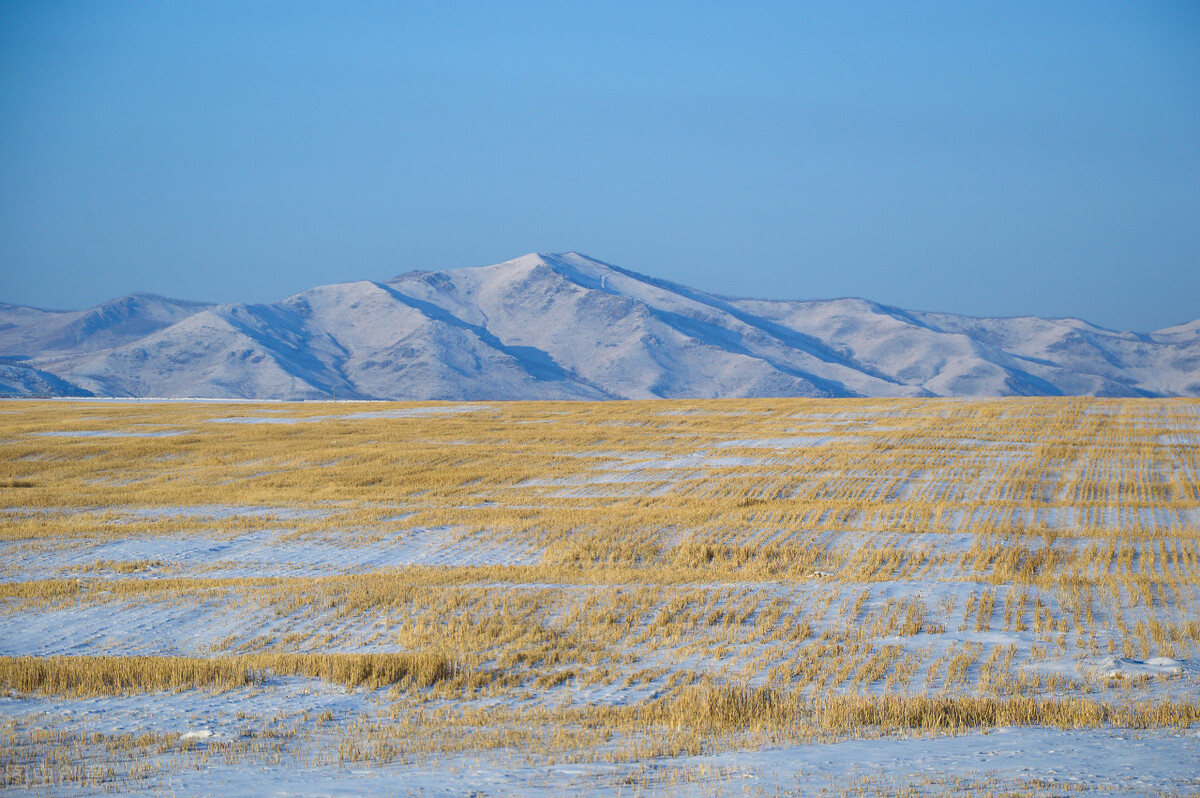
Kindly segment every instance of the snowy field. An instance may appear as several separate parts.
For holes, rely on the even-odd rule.
[[[920,794],[1196,794],[1200,778],[1200,401],[1057,399],[949,400],[787,400],[579,403],[284,403],[12,401],[0,404],[0,758],[8,790],[67,795],[134,792],[186,794]]]

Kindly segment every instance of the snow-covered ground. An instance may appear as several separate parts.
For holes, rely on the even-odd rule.
[[[518,750],[462,752],[384,764],[338,763],[336,751],[346,729],[302,720],[330,710],[338,718],[370,716],[381,709],[365,695],[290,679],[268,691],[201,696],[178,694],[64,701],[24,700],[19,713],[11,703],[3,704],[5,722],[111,734],[154,732],[182,740],[171,754],[156,757],[139,785],[116,781],[108,787],[124,793],[134,786],[157,793],[193,795],[546,795],[831,795],[854,794],[970,795],[981,794],[1058,795],[1098,792],[1107,795],[1188,795],[1200,790],[1200,731],[1102,729],[1084,730],[1002,727],[949,736],[883,737],[726,751],[626,763],[552,761]],[[293,726],[298,721],[312,730],[307,748],[330,752],[329,761],[266,754],[231,764],[208,754],[241,740],[254,739],[264,728]],[[65,785],[38,790],[45,795],[92,795],[98,787]]]
[[[14,404],[1,422],[5,465],[0,550],[0,657],[230,657],[258,652],[373,653],[444,650],[493,680],[468,690],[347,687],[312,677],[266,673],[253,687],[82,695],[12,692],[0,698],[0,757],[10,786],[42,793],[146,792],[260,794],[562,794],[1019,793],[1189,794],[1200,790],[1200,503],[1193,403],[923,403],[870,406],[779,403],[778,407],[702,403],[671,407],[614,405],[238,406]],[[806,729],[804,721],[694,733],[655,721],[629,724],[625,715],[709,684],[778,690],[815,703],[826,697],[1074,701],[1132,711],[1182,706],[1193,722],[968,724],[956,729]]]

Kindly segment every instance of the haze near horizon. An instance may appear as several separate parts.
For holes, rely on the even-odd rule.
[[[985,316],[1075,316],[1112,329],[1153,330],[1200,317],[1200,49],[1200,13],[1187,4],[857,4],[763,9],[680,2],[570,9],[544,2],[498,8],[487,4],[55,4],[12,2],[0,6],[0,300],[43,307],[83,308],[138,290],[203,301],[273,301],[320,284],[498,262],[532,251],[579,251],[646,274],[722,294],[782,299],[858,296],[905,308]]]

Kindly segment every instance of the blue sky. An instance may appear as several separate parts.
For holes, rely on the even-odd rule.
[[[1072,315],[1118,329],[1148,330],[1200,317],[1200,6],[1191,2],[699,3],[23,2],[0,2],[0,300],[46,307],[83,307],[137,290],[211,301],[272,301],[322,283],[386,278],[411,269],[484,265],[534,251],[576,250],[628,268],[719,293],[793,299],[859,295],[902,307],[983,315]]]

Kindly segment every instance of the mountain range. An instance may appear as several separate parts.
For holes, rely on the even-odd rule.
[[[137,293],[84,311],[53,311],[0,303],[0,394],[23,396],[109,396],[286,399],[614,399],[803,396],[880,397],[1046,395],[1143,396],[1200,396],[1200,320],[1148,333],[1114,332],[1077,319],[985,318],[905,310],[861,299],[786,301],[724,297],[638,274],[573,252],[532,254],[491,266],[403,274],[386,282],[362,281],[317,287],[276,303],[211,305]]]

